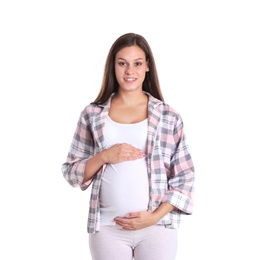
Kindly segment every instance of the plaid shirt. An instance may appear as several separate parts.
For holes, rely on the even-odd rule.
[[[167,202],[171,204],[176,208],[161,219],[157,224],[162,224],[169,228],[177,228],[180,223],[180,218],[181,214],[192,214],[193,204],[193,199],[194,167],[183,130],[183,122],[180,115],[173,109],[163,102],[146,93],[149,97],[148,110],[148,129],[147,152],[147,165],[148,171],[150,202],[149,200],[148,210],[153,211],[157,209],[162,202]],[[100,227],[99,191],[101,183],[101,178],[105,165],[95,174],[93,178],[84,184],[82,184],[87,160],[107,148],[104,142],[104,125],[109,112],[112,95],[108,101],[101,105],[89,104],[81,113],[68,155],[66,161],[62,166],[63,177],[74,187],[80,187],[83,191],[92,183],[89,213],[87,227],[87,232],[92,233],[99,232]]]

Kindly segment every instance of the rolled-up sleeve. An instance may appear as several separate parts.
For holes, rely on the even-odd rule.
[[[187,142],[186,137],[183,130],[183,121],[179,115],[174,130],[174,134],[175,148],[172,153],[170,167],[170,174],[168,182],[168,190],[164,197],[163,201],[171,204],[181,211],[181,213],[188,214],[192,214],[193,208],[194,179],[195,172],[193,163]]]
[[[82,113],[81,112],[77,125],[71,145],[67,157],[66,162],[62,166],[62,172],[64,177],[69,184],[74,187],[80,187],[83,191],[89,186],[92,180],[89,181],[83,184],[84,174],[87,160],[94,155],[94,146],[93,135],[92,137],[90,126]]]

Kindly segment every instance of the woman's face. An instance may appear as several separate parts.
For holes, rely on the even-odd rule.
[[[119,90],[131,91],[138,90],[142,90],[142,85],[145,78],[146,72],[149,71],[148,63],[146,59],[144,51],[138,46],[131,46],[129,47],[125,47],[120,50],[116,55],[115,60],[115,73],[119,86]]]

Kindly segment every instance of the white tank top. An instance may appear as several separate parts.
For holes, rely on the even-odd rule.
[[[148,179],[146,157],[132,161],[126,161],[115,164],[107,164],[103,173],[101,186],[100,189],[100,221],[102,225],[115,225],[114,218],[118,216],[124,217],[128,212],[146,211],[148,207],[149,197],[149,184]],[[147,140],[147,129],[148,121],[147,119],[138,123],[130,124],[123,124],[115,122],[108,117],[106,123],[104,130],[105,143],[108,148],[118,143],[128,143],[146,152]]]

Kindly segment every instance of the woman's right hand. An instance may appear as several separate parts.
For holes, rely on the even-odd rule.
[[[102,157],[105,162],[105,163],[112,164],[113,164],[125,161],[130,161],[138,159],[145,157],[145,155],[143,151],[129,144],[125,143],[122,143],[114,145],[113,146],[107,149],[102,152]]]

